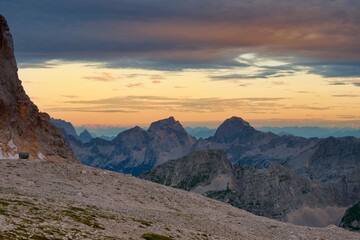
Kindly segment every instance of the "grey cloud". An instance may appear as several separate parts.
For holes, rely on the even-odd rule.
[[[84,79],[96,81],[107,82],[112,82],[117,80],[117,78],[110,73],[106,72],[102,73],[96,75],[90,76],[85,76]]]
[[[348,77],[360,75],[353,63],[359,61],[359,46],[360,38],[359,29],[360,17],[358,13],[360,2],[356,0],[338,1],[303,1],[298,0],[286,1],[271,0],[267,1],[258,0],[250,1],[227,0],[223,1],[213,0],[186,0],[180,1],[158,0],[149,1],[141,0],[111,0],[107,1],[89,0],[56,0],[52,1],[44,0],[13,0],[1,2],[2,13],[8,20],[15,40],[16,52],[20,65],[26,67],[49,67],[44,62],[51,59],[61,59],[67,61],[103,62],[107,67],[135,67],[148,69],[179,70],[190,68],[229,68],[242,66],[233,61],[234,55],[228,53],[249,50],[270,53],[275,56],[305,56],[315,61],[332,60],[350,61],[343,67],[335,66],[313,66],[313,73],[328,77]],[[254,77],[272,76],[271,72]]]
[[[347,98],[352,97],[350,98],[356,97],[360,97],[360,95],[352,94],[338,94],[336,95],[331,95],[334,97],[343,97]]]

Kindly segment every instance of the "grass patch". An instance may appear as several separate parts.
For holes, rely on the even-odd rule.
[[[133,221],[139,222],[140,224],[146,227],[148,227],[152,225],[153,223],[152,222],[140,219],[137,219],[133,218]]]
[[[0,215],[7,216],[9,216],[9,213],[5,210],[1,208],[0,209]]]
[[[213,199],[218,200],[224,200],[228,195],[232,193],[231,189],[228,186],[227,189],[219,191],[210,191],[206,192],[206,196]]]
[[[86,225],[93,228],[100,229],[104,229],[104,227],[99,224],[96,219],[96,215],[93,214],[89,212],[85,209],[77,207],[69,207],[68,209],[63,211],[63,214],[68,217],[75,221]]]
[[[148,233],[144,234],[142,236],[143,239],[150,240],[173,240],[173,238],[169,237],[156,234]]]
[[[10,204],[9,202],[3,199],[0,199],[0,205],[6,207]]]

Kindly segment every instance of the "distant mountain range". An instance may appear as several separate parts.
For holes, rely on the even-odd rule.
[[[298,127],[294,126],[288,127],[275,127],[263,126],[265,127],[261,127],[257,128],[258,130],[268,132],[272,132],[279,135],[291,135],[303,137],[308,138],[314,137],[323,138],[332,137],[330,136],[337,137],[342,137],[353,136],[359,138],[360,138],[360,129],[352,128],[331,128],[311,126]]]
[[[360,138],[360,129],[356,128],[332,128],[313,126],[304,126],[300,127],[296,126],[284,127],[277,127],[265,126],[256,128],[257,130],[265,132],[271,132],[281,136],[288,135],[297,136],[307,138],[318,137],[316,138],[339,137],[344,137],[351,136],[355,137]],[[107,140],[111,140],[115,138],[118,134],[130,128],[110,127],[83,127],[75,127],[76,132],[80,134],[82,131],[87,130],[94,138],[98,137]],[[210,137],[214,135],[217,129],[200,126],[196,127],[184,127],[187,132],[194,137],[198,139],[201,138],[206,138]]]

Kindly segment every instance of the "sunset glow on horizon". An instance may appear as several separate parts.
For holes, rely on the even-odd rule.
[[[300,1],[227,1],[221,2],[208,0],[176,2],[159,0],[153,1],[77,1],[65,1],[53,3],[37,0],[30,4],[16,0],[2,4],[2,12],[8,20],[14,38],[20,78],[27,93],[40,109],[55,118],[61,118],[77,126],[88,125],[129,126],[139,125],[146,126],[157,120],[173,116],[185,125],[214,127],[230,116],[239,116],[256,126],[297,126],[360,127],[360,52],[358,44],[360,40],[360,3],[356,1]]]

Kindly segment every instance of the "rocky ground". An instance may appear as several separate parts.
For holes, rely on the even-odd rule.
[[[1,160],[0,165],[0,239],[147,239],[251,239],[299,239],[330,240],[347,239],[351,240],[360,239],[360,234],[347,231],[334,226],[322,229],[296,226],[257,216],[220,202],[203,197],[197,194],[170,188],[125,175],[84,166],[79,164],[55,163],[45,161]]]

